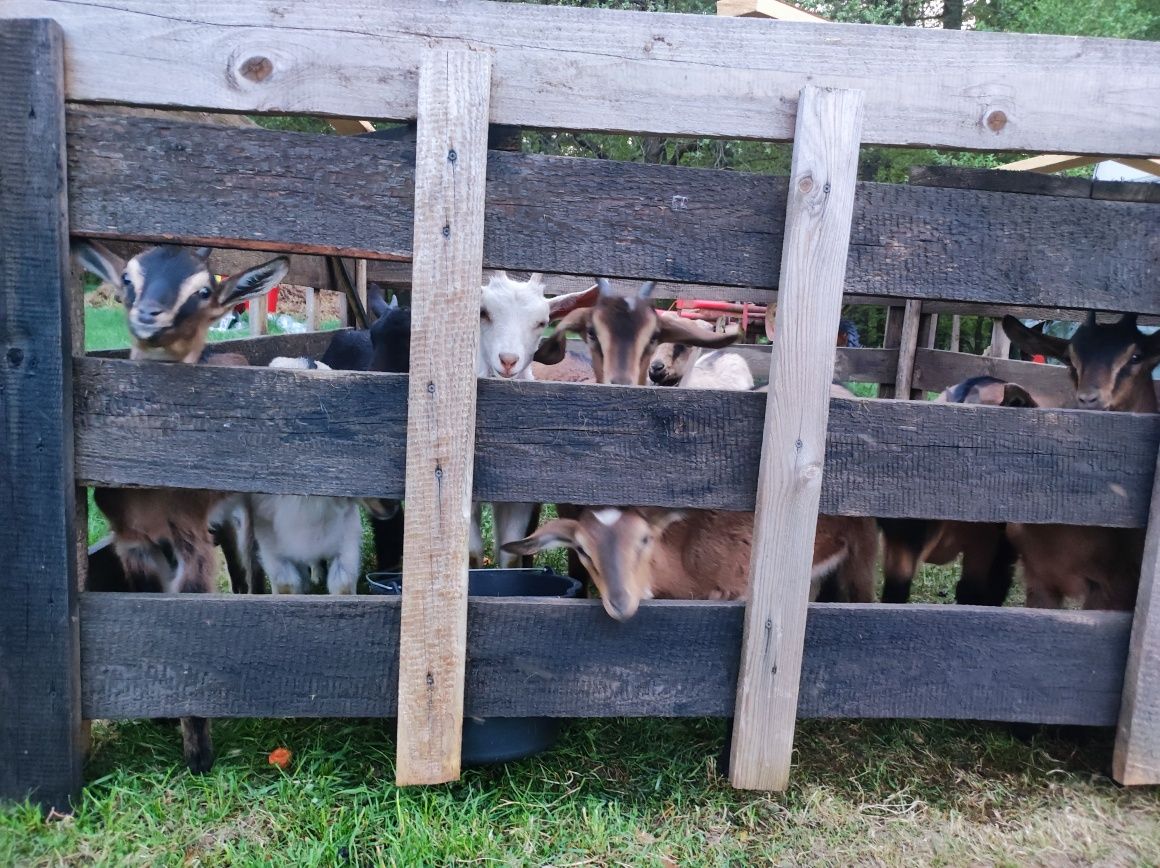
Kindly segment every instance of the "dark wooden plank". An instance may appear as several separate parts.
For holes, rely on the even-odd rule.
[[[412,233],[413,150],[396,142],[181,124],[164,119],[78,114],[70,115],[71,220],[76,234],[159,241],[180,239],[230,247],[343,253],[373,259],[409,259]],[[777,286],[786,199],[786,179],[711,170],[491,152],[488,167],[484,263],[486,267],[642,278],[688,283],[767,288]],[[847,294],[1043,306],[1160,312],[1160,297],[1150,290],[1160,273],[1160,212],[1126,203],[896,185],[862,184],[858,187],[846,285]],[[325,172],[285,173],[286,165],[324,166]]]
[[[1037,396],[1053,398],[1053,406],[1060,406],[1072,396],[1075,390],[1066,367],[1058,365],[1041,364],[938,350],[920,349],[916,356],[914,379],[915,389],[938,392],[972,377],[987,375],[1021,384]]]
[[[78,361],[76,375],[77,476],[87,484],[218,488],[226,490],[402,497],[407,378],[403,375],[161,366],[92,358]],[[836,399],[831,406],[821,511],[864,515],[1145,526],[1159,436],[1160,416]],[[764,394],[484,380],[479,382],[474,488],[476,500],[645,504],[741,509],[753,509]]]
[[[0,513],[0,546],[6,567],[0,575],[0,763],[0,801],[31,798],[45,806],[69,811],[69,800],[79,793],[84,747],[81,733],[76,595],[77,588],[72,413],[72,351],[64,138],[63,35],[56,23],[47,20],[0,21],[0,240],[0,348]]]
[[[1139,203],[1160,204],[1160,182],[1095,181],[1092,185],[1092,198],[1097,199]]]
[[[973,169],[947,166],[912,166],[909,170],[909,183],[920,186],[1078,198],[1090,198],[1092,193],[1092,181],[1083,178],[1063,177],[1031,171]]]
[[[273,359],[280,356],[309,356],[316,359],[322,355],[338,330],[246,337],[209,344],[210,351],[220,353],[237,353],[246,357],[252,365],[265,366]],[[126,348],[90,352],[89,357],[109,359],[127,359],[130,351]]]
[[[82,594],[83,708],[89,717],[124,718],[195,714],[213,717],[389,717],[396,712],[399,601],[392,599],[200,597]],[[800,717],[954,718],[1113,726],[1117,717],[1130,628],[1129,614],[915,605],[905,607],[816,604],[809,607],[798,713]],[[732,714],[741,635],[742,603],[645,602],[635,618],[624,624],[609,619],[597,601],[472,598],[469,607],[466,713],[475,716],[727,716]]]

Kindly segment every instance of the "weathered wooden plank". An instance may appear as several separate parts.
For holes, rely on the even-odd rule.
[[[918,300],[906,300],[904,308],[904,315],[901,330],[895,381],[894,386],[894,395],[902,399],[911,398],[914,364],[919,342],[919,332],[922,319],[922,302]]]
[[[914,374],[914,388],[924,391],[938,392],[972,377],[986,375],[1018,383],[1049,403],[1044,406],[1060,406],[1075,392],[1066,368],[1060,365],[1051,365],[936,350],[921,349],[917,353]]]
[[[909,170],[909,183],[916,185],[947,188],[1081,198],[1091,198],[1092,183],[1089,179],[1057,176],[1030,171],[1009,171],[963,168],[947,166],[912,166]]]
[[[1138,592],[1124,677],[1124,684],[1113,759],[1113,773],[1116,780],[1123,785],[1160,784],[1160,596],[1157,575],[1160,570],[1160,483],[1153,492]]]
[[[83,710],[89,717],[120,718],[196,715],[212,717],[389,717],[396,713],[399,601],[382,598],[165,597],[161,595],[81,594]],[[1123,613],[981,608],[937,605],[881,606],[818,604],[809,606],[798,717],[951,718],[1110,726],[1116,722],[1131,618]],[[728,716],[733,713],[744,604],[665,601],[645,602],[634,619],[622,624],[609,619],[597,601],[473,598],[469,604],[466,712],[474,716]],[[255,677],[255,661],[261,661],[263,677]]]
[[[76,614],[77,583],[72,420],[72,346],[64,135],[64,48],[62,30],[51,21],[0,21],[0,236],[0,348],[0,546],[6,565],[0,580],[0,776],[0,801],[32,799],[45,807],[68,811],[70,799],[79,793],[84,749],[80,714],[79,647]]]
[[[1155,156],[1160,106],[1160,48],[1147,42],[738,19],[474,2],[430,3],[423,0],[396,0],[387,6],[367,0],[350,0],[321,7],[311,3],[251,4],[176,2],[158,16],[149,0],[121,0],[96,6],[49,0],[7,0],[0,15],[56,17],[67,32],[69,99],[256,112],[301,113],[374,119],[414,119],[420,54],[431,45],[467,45],[493,54],[495,67],[493,122],[516,126],[789,140],[799,91],[803,80],[867,91],[868,143]],[[132,48],[144,44],[179,46],[185,62],[175,66],[168,55],[149,56]],[[922,87],[899,87],[900,77]],[[321,58],[341,58],[341,63],[316,63]],[[114,53],[123,44],[124,63]]]
[[[468,564],[476,422],[476,360],[478,345],[491,61],[487,54],[433,49],[424,56],[420,74],[415,191],[415,258],[406,449],[406,499],[396,780],[400,785],[442,783],[459,777],[466,649]]]
[[[854,198],[864,100],[862,92],[807,87],[802,88],[795,134],[778,306],[779,327],[772,339],[770,378],[756,496],[752,554],[730,765],[731,782],[737,788],[782,790],[788,785],[817,517],[821,494],[834,355],[833,342],[839,320]]]
[[[209,344],[210,352],[237,353],[246,357],[252,365],[265,366],[273,359],[280,356],[308,356],[316,358],[322,354],[338,331],[291,333],[241,338]],[[127,359],[130,351],[126,348],[96,351],[89,353],[89,357],[109,359]]]
[[[370,258],[369,279],[392,279],[382,258],[410,259],[412,234],[413,150],[397,142],[182,124],[156,119],[73,114],[69,125],[72,230],[81,235],[117,235],[156,242],[181,239],[218,246],[344,254]],[[736,299],[764,301],[778,281],[786,197],[786,179],[699,169],[491,152],[489,156],[484,262],[487,267],[628,278],[737,287]],[[848,294],[1041,307],[1087,308],[1160,313],[1160,299],[1151,290],[1160,274],[1160,210],[1123,203],[894,185],[860,184],[845,289]],[[705,297],[703,288],[671,286],[657,296]],[[326,166],[326,173],[287,174],[286,165]],[[325,280],[292,271],[291,283],[326,286]]]
[[[76,474],[84,484],[214,488],[222,490],[402,497],[407,380],[404,375],[147,365],[91,358],[77,361],[75,379]],[[821,511],[835,514],[1141,526],[1146,525],[1160,426],[1158,416],[837,399],[831,403]],[[474,483],[476,500],[648,504],[753,509],[765,398],[764,394],[625,387],[610,401],[607,386],[480,380]],[[680,456],[683,473],[671,473],[673,456]],[[980,496],[978,479],[988,479],[986,497]],[[230,461],[220,460],[227,443]]]
[[[1092,199],[1155,204],[1160,204],[1160,183],[1148,182],[1094,181],[1092,185]]]

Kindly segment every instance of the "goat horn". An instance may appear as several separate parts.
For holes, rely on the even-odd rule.
[[[610,297],[614,295],[613,289],[609,280],[602,277],[597,279],[597,285],[601,296]]]
[[[198,247],[193,254],[203,261],[207,261],[213,249],[209,247]]]
[[[648,281],[641,286],[638,295],[641,299],[648,299],[656,286],[656,281]]]

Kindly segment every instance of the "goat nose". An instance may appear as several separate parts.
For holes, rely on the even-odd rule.
[[[659,360],[655,360],[650,365],[650,373],[658,374],[662,372],[664,368],[664,363]]]
[[[518,355],[512,354],[499,354],[498,358],[501,364],[504,368],[509,370],[515,366],[519,359]]]
[[[152,305],[144,304],[137,307],[136,314],[137,320],[143,323],[152,323],[163,310],[159,305],[153,304]]]
[[[1084,390],[1077,393],[1076,397],[1078,407],[1085,409],[1098,408],[1100,398],[1098,390]]]

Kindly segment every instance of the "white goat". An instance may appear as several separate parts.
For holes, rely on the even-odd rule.
[[[649,377],[655,384],[665,386],[678,386],[687,388],[748,391],[754,387],[754,381],[748,365],[742,357],[736,353],[720,350],[704,354],[701,347],[680,343],[665,343],[657,347],[653,354],[648,371]],[[712,324],[703,320],[693,320],[693,324],[702,330],[713,331]],[[679,318],[679,314],[670,311],[659,314],[664,317]],[[735,324],[731,324],[724,333],[736,334],[738,330]]]
[[[328,592],[332,594],[355,594],[360,565],[360,547],[362,532],[358,501],[350,498],[312,495],[277,495],[249,494],[247,499],[259,560],[269,579],[274,594],[296,594],[305,591],[304,581],[313,569],[325,565]],[[269,367],[296,370],[331,370],[328,366],[308,358],[279,357],[269,362]]]
[[[527,281],[514,280],[502,270],[494,273],[482,288],[480,312],[480,338],[476,370],[477,376],[522,380],[533,380],[532,364],[544,330],[550,321],[561,318],[576,308],[593,305],[598,295],[597,287],[545,299],[543,276],[534,272]],[[503,568],[519,566],[521,557],[501,550],[503,544],[524,538],[533,530],[529,526],[536,511],[537,503],[494,503],[497,562]],[[470,548],[470,559],[473,566],[482,566],[483,541],[480,525],[480,503],[474,506]]]

